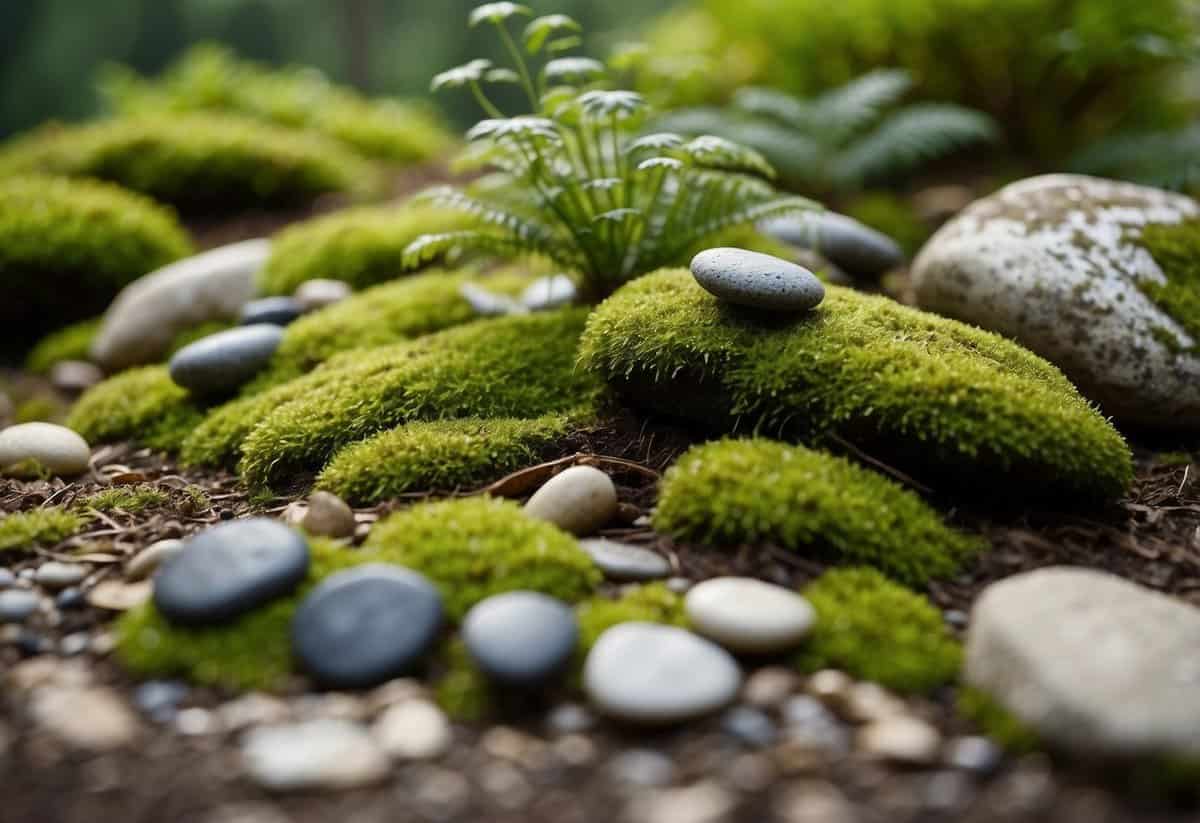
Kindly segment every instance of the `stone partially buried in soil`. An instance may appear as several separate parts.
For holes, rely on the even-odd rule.
[[[381,564],[371,564],[339,573],[323,581],[304,599],[293,617],[291,628],[293,650],[302,666],[323,685],[336,688],[360,688],[376,685],[411,670],[435,642],[442,624],[443,612],[441,598],[434,586],[422,575],[405,568]]]
[[[529,516],[552,523],[562,529],[578,536],[590,534],[607,523],[616,513],[618,501],[614,484],[607,474],[591,466],[574,466],[556,475],[539,488],[525,505],[525,511]]]
[[[1109,574],[1081,568],[1057,567],[1020,574],[990,585],[975,601],[967,640],[965,680],[994,699],[1051,746],[1087,757],[1200,756],[1200,609]]]
[[[231,393],[262,370],[269,362],[283,338],[283,331],[279,326],[268,324],[256,324],[213,334],[183,348],[172,357],[168,366],[171,378],[178,385],[197,395],[217,396]]]
[[[602,634],[587,657],[584,668],[584,687],[592,703],[599,711],[616,719],[639,724],[669,724],[709,714],[725,706],[736,697],[742,682],[741,671],[732,657],[721,647],[684,629],[650,623],[628,622],[609,629]]]
[[[63,426],[41,422],[32,422],[13,426],[0,430],[0,474],[10,474],[20,476],[35,474],[39,468],[56,475],[75,476],[87,471],[91,454],[90,446],[79,434]]]
[[[155,578],[153,603],[166,619],[179,625],[198,626],[224,623],[293,590],[306,576],[309,564],[309,548],[303,536],[277,522],[263,518],[252,518],[218,525],[188,540],[180,552],[166,560]]]
[[[734,248],[715,248],[700,252],[691,260],[690,269],[697,282],[707,291],[724,301],[738,305],[778,312],[803,312],[816,307],[824,298],[824,287],[816,276],[799,265],[770,255]]]
[[[671,567],[666,558],[651,549],[604,538],[581,539],[580,545],[592,558],[596,565],[608,579],[618,581],[640,581],[664,578],[670,575]]]
[[[721,577],[703,581],[689,590],[685,598],[685,609],[695,631],[735,652],[744,653],[768,653],[786,650],[799,644],[811,628],[816,618],[813,608],[804,598],[789,589],[752,578],[738,577]]]
[[[561,601],[538,592],[516,591],[492,596],[475,605],[464,618],[461,633],[468,651],[476,663],[489,677],[503,684],[515,686],[536,686],[562,671],[576,649],[579,638],[579,627],[573,610]]]

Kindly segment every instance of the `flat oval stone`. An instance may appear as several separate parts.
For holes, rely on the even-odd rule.
[[[720,577],[701,582],[690,589],[685,597],[685,610],[696,631],[735,652],[762,653],[781,651],[799,645],[816,620],[814,609],[804,598],[789,589],[752,578],[740,577]]]
[[[780,312],[800,312],[815,308],[824,298],[824,288],[819,279],[809,271],[796,264],[770,255],[734,248],[715,248],[700,252],[691,261],[690,268],[694,277],[703,288],[722,300],[738,305]]]
[[[323,685],[335,688],[360,688],[376,685],[408,671],[431,647],[437,638],[444,617],[441,598],[435,587],[423,576],[406,568],[382,564],[370,564],[334,574],[316,587],[303,601],[293,617],[291,631],[294,652],[305,669]]]
[[[41,422],[32,422],[13,426],[0,430],[0,474],[27,475],[31,472],[28,461],[33,461],[53,474],[73,477],[87,471],[91,454],[90,447],[82,437],[72,430],[62,426]]]
[[[353,291],[349,284],[339,280],[322,278],[315,278],[301,283],[294,292],[293,297],[302,306],[305,311],[314,311],[339,302],[351,296]]]
[[[591,557],[594,563],[608,579],[618,581],[637,581],[664,578],[670,575],[671,569],[669,562],[661,555],[649,549],[617,541],[600,538],[580,540],[580,545]]]
[[[777,218],[763,223],[760,227],[766,234],[791,245],[816,251],[843,271],[858,278],[875,278],[904,264],[905,258],[904,252],[892,238],[850,217],[832,212],[818,212],[801,215]]]
[[[587,535],[606,524],[616,513],[618,502],[615,486],[607,474],[591,466],[574,466],[556,475],[540,487],[525,505],[525,512],[533,517],[550,522],[562,529],[576,535]]]
[[[564,306],[574,301],[577,294],[577,290],[573,280],[564,274],[538,278],[522,291],[519,299],[521,304],[531,311],[543,311]]]
[[[256,324],[213,334],[183,348],[172,357],[168,366],[173,381],[197,395],[217,395],[230,393],[254,376],[266,366],[282,340],[283,330],[277,326],[268,324]]]
[[[578,642],[579,630],[574,611],[563,602],[542,593],[527,591],[513,591],[489,597],[474,606],[463,619],[461,635],[471,656],[483,671],[492,678],[507,685],[531,686],[539,684],[562,671],[574,652]]]
[[[183,625],[208,625],[226,622],[294,590],[307,575],[310,559],[308,544],[302,535],[275,521],[264,518],[252,518],[218,525],[188,540],[182,549],[163,563],[154,581],[154,604],[169,621]]]
[[[617,719],[636,723],[657,724],[674,723],[715,712],[732,701],[741,687],[742,674],[734,658],[720,646],[681,628],[650,623],[627,622],[609,629],[603,633],[588,655],[584,668],[584,688],[592,702],[599,711]]]
[[[58,590],[77,585],[85,579],[89,570],[84,566],[78,564],[49,561],[38,567],[34,579],[36,583],[49,589]]]
[[[390,763],[385,753],[375,742],[365,727],[345,719],[319,718],[291,724],[260,726],[248,732],[242,741],[241,756],[247,775],[258,785],[271,791],[342,790],[370,785],[386,778],[390,771]]]
[[[26,589],[13,589],[0,590],[0,623],[21,623],[37,610],[39,603],[38,595],[34,592]]]
[[[240,311],[239,319],[240,325],[267,324],[281,326],[287,326],[304,313],[304,308],[295,298],[285,297],[268,297],[254,300],[245,304]]]

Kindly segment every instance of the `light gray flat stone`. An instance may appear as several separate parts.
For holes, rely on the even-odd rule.
[[[699,253],[691,260],[690,269],[697,282],[707,291],[724,301],[737,305],[777,312],[802,312],[814,308],[824,299],[824,287],[815,275],[797,264],[769,255],[736,248],[712,248]]]

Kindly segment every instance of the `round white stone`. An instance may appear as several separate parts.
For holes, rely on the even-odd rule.
[[[617,719],[636,723],[659,724],[674,723],[717,711],[733,700],[741,687],[742,675],[737,663],[727,651],[707,640],[681,628],[650,623],[628,622],[613,627],[604,632],[589,653],[584,666],[584,688],[593,705],[601,712]]]
[[[751,653],[766,653],[784,650],[798,645],[810,630],[815,620],[815,611],[805,599],[789,589],[752,578],[738,577],[722,577],[701,582],[690,589],[685,598],[685,609],[695,631],[736,652]]]
[[[89,445],[79,434],[65,427],[43,422],[33,422],[13,426],[0,430],[0,473],[15,474],[20,473],[19,465],[26,461],[34,461],[53,474],[67,476],[79,475],[87,471],[91,452]]]
[[[388,758],[364,727],[351,721],[336,719],[318,719],[294,724],[258,727],[247,733],[242,745],[242,758],[250,777],[262,787],[277,791],[316,789],[344,789],[368,785],[386,777],[390,767]]]
[[[601,470],[589,466],[574,466],[551,478],[532,496],[525,506],[526,513],[532,517],[550,522],[568,532],[581,536],[590,534],[610,521],[616,512],[618,504],[616,490],[611,478]]]
[[[772,311],[797,312],[809,310],[821,303],[824,298],[824,287],[816,276],[799,265],[770,255],[734,248],[715,248],[700,252],[691,260],[690,269],[697,282],[708,292],[729,303]]]
[[[387,708],[375,723],[372,730],[376,740],[389,755],[400,760],[423,760],[437,758],[446,752],[453,740],[451,727],[447,718],[440,708],[425,700],[415,699],[400,702]]]

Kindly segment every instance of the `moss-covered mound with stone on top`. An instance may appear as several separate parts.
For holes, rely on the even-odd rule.
[[[581,364],[607,381],[634,404],[716,429],[764,432],[815,443],[845,441],[904,470],[965,492],[999,489],[1016,496],[1053,496],[1059,501],[1096,502],[1120,497],[1132,481],[1132,457],[1126,442],[1054,366],[1006,339],[878,297],[830,286],[820,307],[804,315],[766,316],[724,304],[703,290],[686,270],[661,270],[624,286],[593,312],[581,345]]]
[[[90,443],[95,444],[129,439],[155,448],[175,451],[203,417],[203,411],[187,391],[172,381],[165,366],[148,366],[129,370],[106,380],[86,391],[72,408],[66,424]]]
[[[104,183],[32,175],[0,179],[0,283],[4,289],[0,301],[0,323],[6,329],[0,343],[0,351],[20,352],[45,332],[100,313],[121,288],[138,277],[193,251],[189,238],[170,211],[141,196]]]
[[[655,528],[678,539],[723,546],[769,542],[829,561],[870,565],[899,580],[917,585],[932,578],[949,576],[983,543],[945,526],[940,515],[915,494],[882,475],[832,455],[764,439],[719,441],[692,447],[665,473],[654,519]]]
[[[173,205],[182,211],[201,212],[304,205],[325,194],[339,193],[354,197],[374,196],[380,184],[378,169],[335,142],[320,136],[226,115],[179,114],[100,121],[78,126],[49,126],[19,137],[0,148],[0,176],[36,172],[106,180]]]
[[[475,604],[491,595],[514,590],[538,591],[570,603],[589,596],[602,579],[592,560],[573,537],[550,524],[527,516],[516,503],[483,496],[415,505],[383,519],[375,525],[362,549],[420,572],[430,579],[442,594],[447,615],[456,622]]]
[[[828,668],[840,669],[855,677],[872,681],[899,692],[924,693],[957,679],[962,663],[962,648],[944,622],[940,610],[924,597],[893,582],[871,568],[844,568],[829,570],[803,590],[803,595],[815,609],[817,617],[813,629],[796,658],[799,668],[810,672]]]
[[[414,240],[424,234],[451,231],[466,228],[476,222],[473,218],[447,210],[417,206],[400,206],[390,205],[353,208],[309,220],[284,229],[273,241],[271,255],[258,277],[260,291],[265,294],[291,294],[303,281],[318,278],[343,280],[358,291],[404,275],[403,250]]]
[[[532,417],[588,406],[600,391],[594,377],[574,366],[577,346],[587,310],[569,309],[554,312],[482,320],[394,346],[341,354],[314,373],[305,393],[270,410],[242,441],[239,472],[251,486],[268,486],[309,471],[320,470],[341,447],[410,421],[470,417]],[[290,383],[279,388],[289,393]]]

